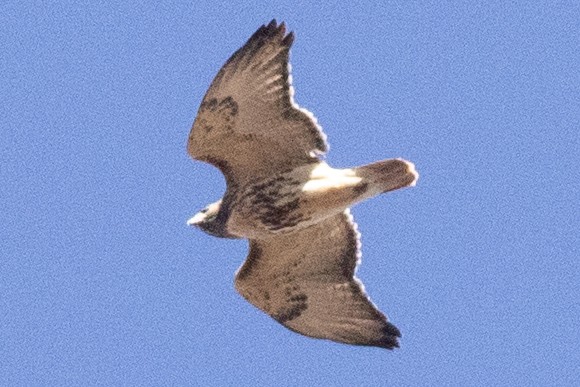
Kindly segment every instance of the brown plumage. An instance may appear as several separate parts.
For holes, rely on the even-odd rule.
[[[189,136],[188,151],[193,158],[210,163],[220,169],[226,177],[227,189],[223,198],[212,204],[187,222],[212,235],[229,238],[246,238],[250,240],[250,254],[236,275],[235,286],[242,296],[291,330],[308,336],[352,344],[392,348],[397,346],[400,333],[375,306],[369,299],[355,273],[360,256],[359,235],[348,208],[361,201],[388,191],[414,185],[418,176],[412,164],[402,159],[390,159],[351,169],[333,169],[319,158],[327,151],[326,138],[312,114],[294,104],[288,64],[289,50],[294,38],[292,33],[286,34],[285,26],[272,21],[256,31],[244,46],[234,53],[218,73],[206,93]]]

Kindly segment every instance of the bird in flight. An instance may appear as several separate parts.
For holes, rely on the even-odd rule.
[[[399,346],[400,332],[370,300],[355,272],[360,259],[359,233],[348,208],[355,204],[382,193],[415,185],[418,175],[412,163],[401,159],[390,159],[348,169],[333,169],[321,158],[328,148],[325,135],[312,114],[294,103],[289,61],[289,51],[294,39],[293,32],[287,34],[284,23],[279,24],[274,20],[256,31],[243,46],[230,57],[215,77],[204,97],[189,135],[187,149],[192,158],[215,165],[225,176],[227,188],[222,199],[209,205],[187,222],[215,237],[249,239],[249,254],[235,276],[235,287],[245,299],[291,330],[307,336],[349,344],[381,347],[391,349]]]

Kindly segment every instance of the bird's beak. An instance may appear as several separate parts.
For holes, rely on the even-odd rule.
[[[205,214],[201,213],[198,213],[195,215],[187,221],[187,225],[190,226],[195,226],[202,222],[204,219],[205,218]]]

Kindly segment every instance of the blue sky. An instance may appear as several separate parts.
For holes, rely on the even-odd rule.
[[[580,343],[579,191],[580,65],[578,50],[580,8],[577,2],[359,2],[355,3],[249,2],[238,5],[218,1],[118,2],[9,2],[0,11],[0,98],[2,102],[0,160],[0,306],[0,378],[8,385],[196,385],[579,385]],[[189,216],[220,197],[226,185],[218,170],[187,158],[186,138],[205,90],[222,64],[259,26],[275,17],[297,34],[291,55],[297,103],[314,112],[330,140],[329,164],[344,168],[390,157],[403,157],[414,162],[421,176],[416,187],[379,197],[353,208],[362,236],[364,261],[358,272],[373,300],[402,331],[401,348],[394,351],[342,345],[293,334],[244,301],[233,289],[233,274],[247,255],[247,242],[216,239],[184,225]]]

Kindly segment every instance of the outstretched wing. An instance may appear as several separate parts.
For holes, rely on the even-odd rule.
[[[278,26],[274,19],[266,26],[260,27],[251,37],[225,64],[214,79],[203,100],[190,133],[188,143],[188,152],[195,159],[211,163],[221,169],[227,180],[240,182],[249,177],[257,177],[319,160],[316,156],[325,152],[327,148],[325,137],[312,114],[294,104],[288,59],[293,37],[292,33],[286,34],[284,22]]]
[[[398,346],[399,331],[376,307],[368,298],[361,283],[354,275],[360,256],[359,234],[348,210],[316,225],[291,234],[277,236],[270,239],[250,242],[249,256],[236,275],[236,289],[251,303],[293,331],[316,338],[322,338],[349,344],[376,346],[391,349]]]

